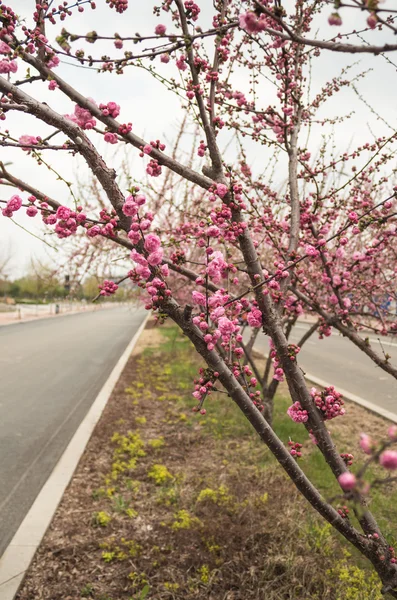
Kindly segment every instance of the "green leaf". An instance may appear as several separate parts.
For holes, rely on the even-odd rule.
[[[150,588],[148,584],[146,584],[142,590],[140,596],[140,600],[144,600],[147,597],[150,590]]]

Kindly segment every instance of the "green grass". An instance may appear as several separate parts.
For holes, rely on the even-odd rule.
[[[275,459],[260,441],[251,426],[237,406],[227,395],[219,393],[211,396],[206,400],[207,415],[203,416],[190,412],[197,402],[192,396],[194,378],[198,376],[198,370],[201,364],[199,357],[195,356],[193,347],[189,340],[178,331],[177,327],[168,325],[159,329],[165,340],[160,349],[169,356],[169,361],[163,366],[168,377],[173,383],[173,394],[177,390],[178,398],[175,405],[177,410],[185,411],[187,415],[187,424],[191,426],[200,422],[203,433],[227,441],[235,441],[239,444],[245,441],[252,445],[252,457],[258,467],[266,470],[270,464],[275,464]],[[321,452],[313,445],[310,450],[304,449],[304,456],[298,463],[307,476],[327,499],[340,494],[340,489]],[[388,539],[392,544],[397,544],[397,530],[390,530],[390,523],[397,523],[397,491],[386,493],[385,488],[371,491],[370,507],[384,531],[389,531]],[[309,436],[303,425],[293,422],[287,414],[287,409],[292,400],[284,395],[276,395],[274,403],[274,430],[286,445],[291,438],[294,442],[305,443]],[[373,470],[368,469],[369,480],[375,477]],[[154,352],[154,349],[146,349],[146,353]],[[359,462],[352,470],[358,470]],[[336,431],[335,440],[339,437]]]

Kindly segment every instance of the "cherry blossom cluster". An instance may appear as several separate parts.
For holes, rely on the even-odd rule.
[[[270,339],[269,343],[270,345],[270,356],[272,360],[274,370],[273,379],[280,382],[284,381],[284,371],[282,367],[281,366],[281,362],[273,343],[274,342]],[[297,421],[300,422],[302,421]]]
[[[6,206],[2,210],[2,212],[3,216],[8,217],[13,217],[13,213],[17,211],[21,208],[23,202],[21,198],[17,195],[13,195],[7,202]]]
[[[345,414],[345,410],[343,407],[344,402],[340,393],[336,391],[333,385],[325,388],[321,393],[315,387],[311,388],[310,392],[316,406],[322,413],[324,420],[329,420]]]
[[[7,57],[0,60],[0,74],[5,74],[16,73],[18,69],[17,61],[11,59]],[[1,41],[0,44],[0,54],[11,54],[11,49],[5,42]]]
[[[106,3],[109,4],[110,8],[115,8],[116,12],[121,14],[125,12],[128,8],[128,0],[106,0]]]
[[[337,510],[338,513],[342,518],[347,519],[350,512],[348,506],[344,505],[342,506],[340,506]]]
[[[329,337],[332,333],[332,327],[323,320],[320,323],[318,330],[319,338],[319,339],[323,339],[325,337]]]
[[[192,412],[199,412],[203,415],[206,414],[206,410],[203,406],[206,397],[211,395],[215,389],[215,382],[219,375],[217,372],[214,372],[209,369],[199,368],[200,377],[194,380],[195,391],[191,395],[197,400],[198,404],[192,408]]]
[[[186,12],[186,16],[196,22],[200,13],[200,9],[198,5],[192,0],[185,0],[184,4]]]
[[[36,2],[36,7],[35,20],[38,21],[39,19],[39,10],[44,10],[46,13],[46,19],[48,19],[51,24],[56,25],[56,17],[59,16],[60,20],[63,21],[69,16],[71,16],[73,13],[71,9],[77,7],[78,12],[80,13],[84,12],[84,8],[83,4],[89,3],[91,8],[94,9],[96,8],[96,2],[93,0],[77,0],[71,4],[66,1],[56,6],[49,8],[47,1],[40,1]]]
[[[78,105],[75,105],[74,112],[73,114],[65,115],[65,117],[72,121],[84,130],[89,130],[94,128],[97,123],[95,119],[88,110],[83,108]],[[89,100],[94,103],[96,103],[91,99]]]
[[[110,296],[114,294],[115,294],[118,289],[118,285],[115,282],[108,280],[105,279],[101,285],[99,285],[100,293],[101,296]]]
[[[201,139],[197,152],[198,156],[203,157],[205,156],[205,153],[207,149],[207,147],[206,143],[202,140]]]
[[[59,206],[54,214],[47,202],[41,202],[40,206],[43,222],[47,225],[55,225],[55,231],[58,238],[66,238],[76,233],[78,225],[84,225],[86,220],[86,215],[82,211],[82,207],[78,207],[76,211],[73,211],[69,208],[65,206]]]
[[[87,221],[84,226],[88,237],[93,238],[99,235],[112,238],[114,235],[118,225],[119,219],[114,209],[108,211],[102,208],[99,214],[100,222],[96,224],[93,224]],[[79,209],[82,207],[78,207],[78,211]]]
[[[111,101],[106,104],[101,103],[99,104],[99,108],[102,112],[104,116],[110,116],[115,119],[120,113],[120,106],[116,103],[112,101]]]
[[[297,459],[302,457],[302,453],[301,450],[303,445],[300,443],[294,442],[291,440],[287,443],[290,448],[290,453],[293,457]]]
[[[341,394],[335,390],[333,386],[325,388],[322,392],[318,392],[316,388],[311,388],[311,395],[317,408],[321,413],[324,420],[329,420],[345,414],[345,410],[343,407],[344,402],[343,402]],[[303,409],[300,403],[297,401],[288,408],[287,413],[291,418],[294,421],[298,423],[304,423],[308,421],[309,416],[307,411]]]
[[[34,136],[25,134],[25,135],[20,136],[18,142],[23,146],[23,150],[30,152],[31,148],[28,146],[34,146],[39,144],[41,140],[40,136]]]
[[[253,307],[248,313],[247,317],[247,321],[250,327],[255,328],[257,328],[261,327],[262,323],[262,315],[261,311],[257,308]]]
[[[352,454],[348,453],[341,453],[340,456],[343,460],[345,462],[346,466],[351,466],[353,463],[354,457]]]
[[[309,420],[309,415],[307,410],[303,409],[299,401],[296,401],[287,409],[287,413],[294,422],[299,423],[305,423]]]

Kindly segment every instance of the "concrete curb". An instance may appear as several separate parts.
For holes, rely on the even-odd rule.
[[[13,600],[29,567],[35,553],[51,522],[60,501],[66,489],[83,454],[94,429],[127,362],[148,320],[149,314],[142,323],[113,369],[108,379],[97,396],[88,412],[37,497],[13,538],[0,559],[0,600]]]
[[[374,413],[394,423],[397,423],[397,415],[383,408],[378,406],[371,402],[346,390],[337,387],[337,391],[341,393],[345,399],[351,401],[360,405]],[[304,376],[307,381],[315,384],[320,386],[324,388],[329,387],[334,384],[327,382],[322,379],[310,374],[306,373],[305,372]],[[262,355],[266,360],[269,356],[256,350],[257,353]]]

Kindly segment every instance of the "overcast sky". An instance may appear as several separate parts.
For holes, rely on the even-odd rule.
[[[390,135],[397,126],[397,53],[390,53],[387,60],[381,56],[362,55],[358,58],[325,51],[321,57],[313,62],[311,87],[313,97],[329,79],[337,75],[344,66],[357,62],[352,72],[369,71],[366,77],[358,82],[357,86],[369,105],[386,120],[387,124],[379,121],[369,108],[359,101],[352,90],[344,90],[322,110],[322,115],[332,117],[353,112],[353,116],[335,128],[335,143],[342,152],[350,143],[359,144],[373,139],[372,131],[376,136]],[[128,68],[123,76],[99,74],[92,70],[68,64],[72,60],[66,59],[56,71],[85,95],[99,102],[114,101],[121,105],[120,122],[132,121],[134,133],[148,140],[162,138],[172,139],[181,120],[180,100],[165,88],[148,73],[138,68]],[[88,9],[83,13],[51,28],[51,38],[58,34],[63,24],[70,32],[84,34],[94,29],[100,34],[111,35],[116,31],[121,35],[132,35],[137,31],[142,35],[151,35],[156,24],[161,22],[167,25],[167,32],[174,30],[169,17],[162,14],[161,19],[155,19],[152,13],[153,3],[139,0],[129,0],[130,9],[120,16],[101,1],[97,10]],[[29,182],[62,203],[71,205],[67,186],[44,166],[38,167],[33,159],[19,149],[0,148],[1,159],[13,174]],[[33,256],[49,260],[48,249],[44,244],[21,229],[9,219],[0,216],[0,257],[10,251],[12,258],[12,277],[22,275]],[[43,156],[66,179],[74,183],[87,181],[88,170],[80,159],[70,157],[66,153],[46,151]],[[25,134],[44,136],[52,130],[33,118],[18,112],[0,123],[2,130],[9,128],[15,138]],[[58,89],[50,93],[46,84],[36,83],[23,88],[36,98],[49,104],[62,114],[73,112],[73,105]],[[16,221],[23,227],[52,244],[62,247],[62,241],[48,234],[40,224],[40,218],[30,219],[19,211]],[[343,10],[341,14],[346,25],[345,31],[364,28],[365,19],[361,12]],[[140,178],[144,164],[135,150],[130,150],[131,176]],[[323,135],[330,133],[319,126],[312,129],[309,147],[313,153],[319,147]],[[27,10],[33,3],[22,0],[14,0],[12,6],[17,13],[31,23],[31,18]],[[118,165],[121,159],[114,157],[115,147],[101,142],[98,147],[110,164]],[[205,18],[199,24],[204,28],[210,24],[212,0],[198,0]],[[110,49],[98,44],[88,48],[95,56],[107,51],[113,56],[122,56],[123,50]],[[325,23],[328,12],[321,16],[321,34],[326,40],[337,32]],[[384,32],[370,32],[366,38],[381,45],[387,38],[396,41]],[[257,149],[250,156],[254,167],[260,168],[268,158],[266,154],[258,155]],[[271,88],[263,84],[263,107],[275,101],[271,96]],[[159,66],[164,76],[177,75],[171,64]],[[11,189],[0,185],[0,199],[9,199]],[[18,78],[24,76],[25,68],[19,60]],[[244,92],[244,75],[237,73],[239,84]],[[283,3],[287,8],[292,4],[292,0]],[[75,194],[78,195],[78,186],[74,185]],[[92,138],[98,139],[97,134],[91,134]],[[280,182],[284,177],[284,173],[280,173]],[[392,6],[392,1],[383,5]],[[84,46],[79,42],[76,48]]]

